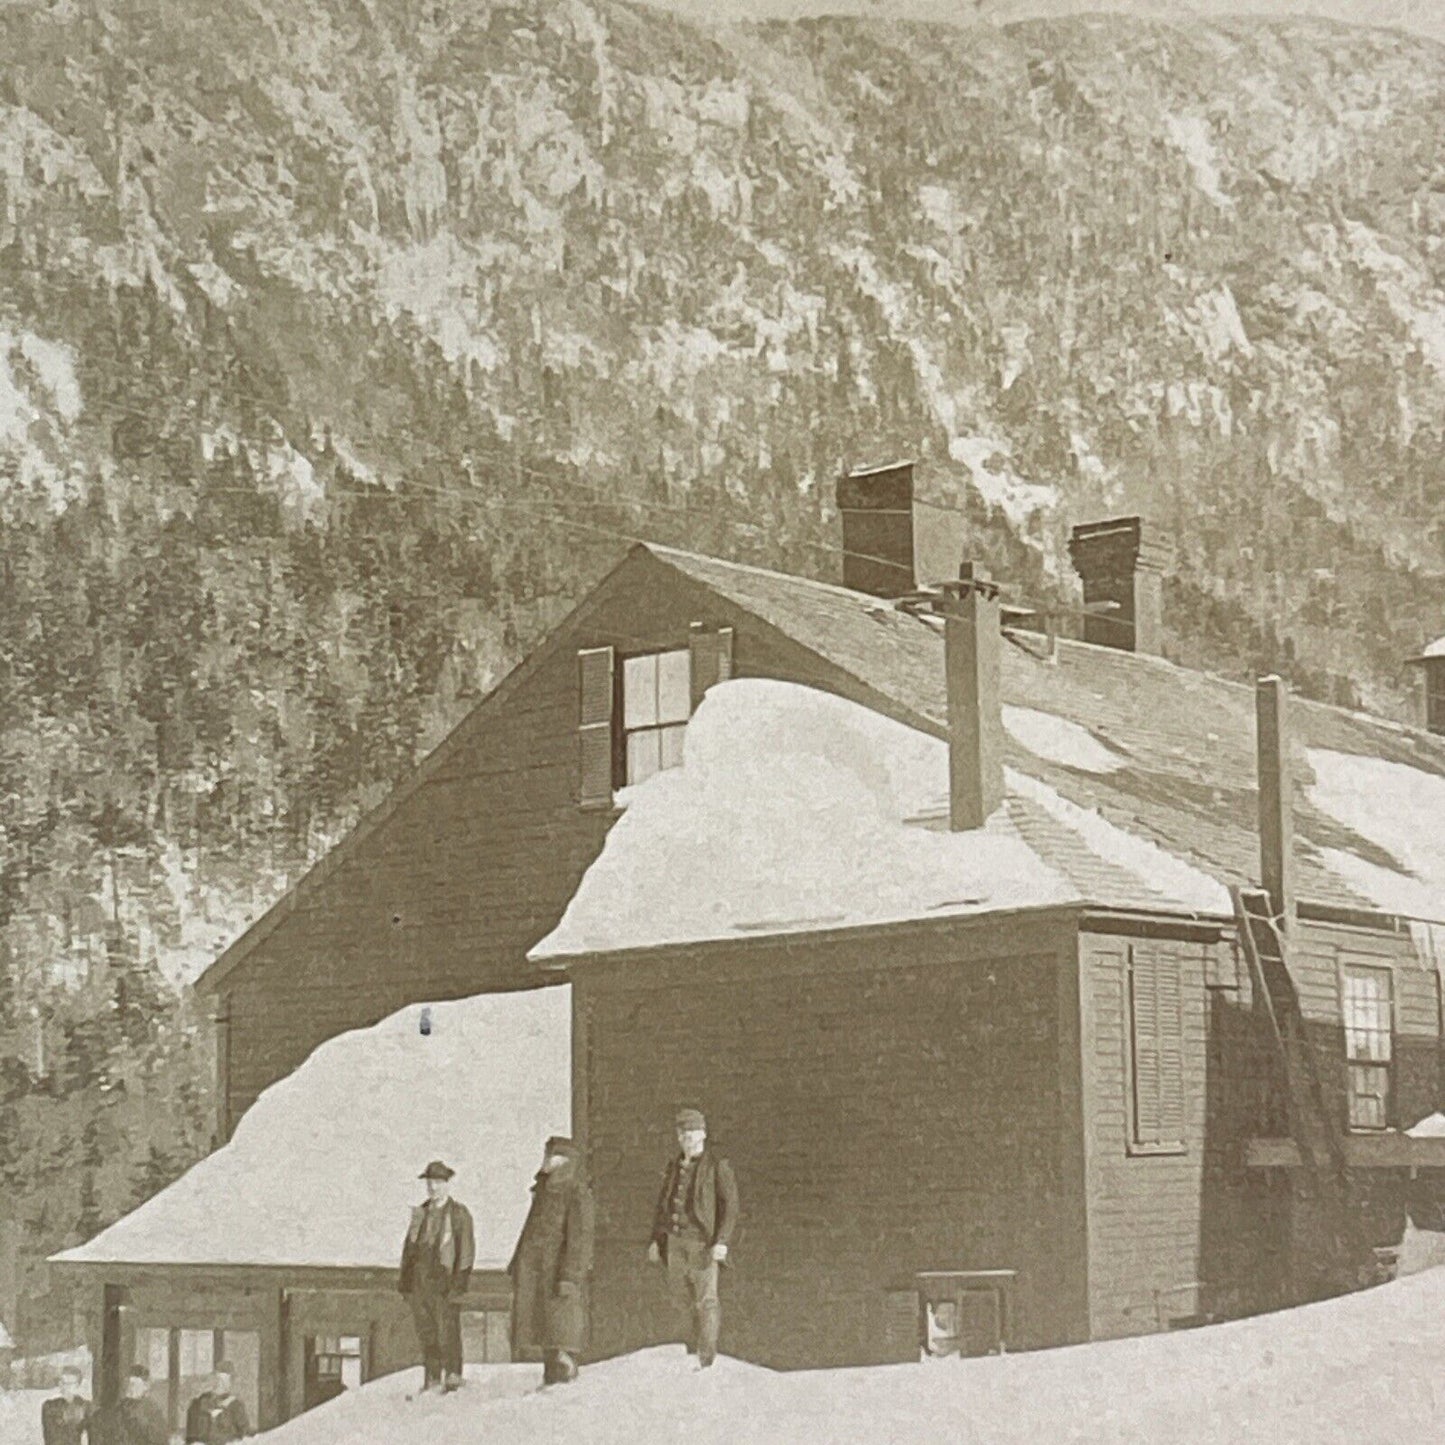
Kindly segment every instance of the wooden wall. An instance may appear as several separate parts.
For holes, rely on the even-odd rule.
[[[633,967],[603,965],[574,977],[574,1000],[585,1039],[588,1155],[598,1206],[593,1352],[611,1354],[682,1338],[666,1302],[661,1271],[644,1265],[656,1192],[674,1142],[673,1109],[686,1102],[704,1109],[716,1144],[734,1163],[743,1199],[743,1230],[723,1279],[724,1351],[781,1368],[875,1362],[900,1357],[887,1299],[925,1269],[1018,1269],[1015,1346],[1082,1340],[1086,1334],[1082,1141],[1079,1126],[1076,960],[1073,918],[1036,916],[945,928],[880,930],[846,939],[710,947]]]
[[[608,643],[623,651],[686,645],[690,621],[734,627],[734,674],[792,678],[856,696],[860,690],[843,673],[644,553],[616,573],[586,614],[563,627],[517,682],[472,716],[462,745],[317,887],[303,889],[282,923],[220,982],[220,1012],[229,1020],[220,1111],[225,1135],[264,1087],[294,1070],[317,1045],[341,1031],[371,1024],[408,1003],[548,982],[525,958],[526,951],[552,928],[600,847],[614,815],[577,806],[577,648]]]
[[[1099,1338],[1149,1331],[1198,1312],[1227,1316],[1281,1306],[1310,1293],[1308,1275],[1325,1257],[1324,1218],[1310,1205],[1300,1170],[1245,1170],[1242,1155],[1246,1139],[1288,1134],[1273,1043],[1263,1020],[1253,1016],[1248,973],[1229,938],[1213,944],[1081,934],[1085,1112],[1088,1122],[1090,1305],[1093,1334]],[[1436,975],[1422,965],[1408,936],[1309,922],[1295,928],[1291,964],[1324,1089],[1338,1129],[1347,1125],[1347,1090],[1340,979],[1347,962],[1389,967],[1395,1001],[1392,1127],[1405,1127],[1440,1105],[1440,1040]],[[1131,950],[1150,950],[1178,961],[1183,982],[1184,1147],[1164,1153],[1131,1153],[1128,973]],[[1356,1171],[1354,1198],[1362,1230],[1381,1246],[1399,1241],[1410,1184],[1404,1171]]]
[[[1080,939],[1088,1174],[1090,1325],[1095,1339],[1150,1332],[1207,1307],[1204,1251],[1206,1182],[1215,1187],[1222,1161],[1207,1157],[1206,1140],[1212,1143],[1209,1039],[1216,1015],[1247,1005],[1247,981],[1236,967],[1231,944],[1086,932]],[[1179,1148],[1148,1153],[1133,1145],[1129,987],[1130,959],[1147,957],[1177,965],[1181,983],[1182,1039],[1182,1138]],[[1229,1209],[1229,1190],[1215,1188],[1214,1209]]]

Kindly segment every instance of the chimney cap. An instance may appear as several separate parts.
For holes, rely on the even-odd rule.
[[[1126,561],[1135,567],[1162,569],[1170,565],[1174,556],[1173,544],[1167,537],[1148,527],[1140,515],[1133,515],[1074,525],[1070,530],[1069,551],[1075,570],[1081,573],[1097,570],[1093,563]]]
[[[910,458],[904,458],[885,463],[850,468],[845,475],[851,479],[859,479],[893,472],[913,467],[916,463]]]

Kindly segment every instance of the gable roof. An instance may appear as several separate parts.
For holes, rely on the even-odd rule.
[[[1070,640],[1014,632],[1003,652],[1003,705],[1072,726],[1117,756],[1119,765],[1083,767],[1061,747],[1052,756],[1022,744],[1028,723],[1008,729],[1006,762],[1017,772],[1229,885],[1258,879],[1254,688],[1148,656]],[[1445,825],[1435,822],[1426,868],[1349,809],[1332,808],[1342,791],[1326,774],[1359,757],[1380,765],[1363,783],[1393,789],[1400,800],[1445,797],[1445,740],[1420,729],[1302,699],[1291,700],[1297,895],[1304,901],[1352,911],[1386,911],[1445,921]],[[652,553],[836,664],[940,738],[948,735],[942,634],[935,622],[842,587],[654,546]]]
[[[1048,656],[1043,637],[1015,633],[1004,651],[1003,703],[1071,724],[1119,754],[1123,766],[1109,774],[1079,769],[1009,741],[1009,765],[1055,789],[1066,799],[1146,838],[1225,882],[1250,882],[1258,875],[1253,689],[1148,656],[1060,638]],[[216,988],[310,891],[317,887],[455,755],[516,688],[616,590],[638,563],[663,564],[783,634],[858,682],[858,691],[901,721],[944,739],[947,733],[942,641],[936,625],[881,600],[832,584],[650,543],[638,543],[387,797],[223,951],[197,982],[198,989]],[[1399,865],[1393,853],[1312,805],[1305,790],[1312,773],[1304,748],[1377,758],[1445,781],[1445,739],[1383,719],[1298,699],[1292,707],[1296,756],[1297,892],[1305,900],[1349,910],[1379,910],[1387,906],[1365,889],[1348,884],[1324,859],[1342,854],[1360,861],[1359,878]],[[1445,897],[1434,906],[1387,909],[1445,920]],[[1053,826],[1035,816],[1036,830]],[[1029,827],[1026,807],[1019,826]]]

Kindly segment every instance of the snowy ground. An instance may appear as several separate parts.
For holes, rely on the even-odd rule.
[[[52,1390],[0,1390],[0,1445],[41,1445],[42,1438],[40,1422],[42,1402],[56,1391]]]
[[[535,1367],[476,1366],[462,1394],[406,1401],[417,1372],[386,1378],[273,1432],[274,1445],[480,1445],[483,1441],[688,1442],[935,1442],[1158,1442],[1227,1445],[1256,1440],[1279,1445],[1407,1445],[1445,1439],[1445,1385],[1437,1368],[1445,1342],[1445,1271],[1435,1270],[1378,1289],[1290,1312],[1202,1330],[982,1360],[782,1374],[724,1359],[708,1374],[689,1369],[681,1348],[654,1350],[588,1367],[575,1387],[537,1393]]]

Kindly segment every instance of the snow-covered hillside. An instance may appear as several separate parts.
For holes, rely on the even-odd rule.
[[[266,1438],[278,1445],[471,1445],[499,1441],[672,1442],[891,1442],[968,1441],[975,1445],[1086,1442],[1271,1442],[1275,1445],[1403,1445],[1440,1439],[1445,1429],[1445,1391],[1436,1366],[1445,1343],[1445,1271],[1435,1270],[1381,1288],[1302,1309],[1209,1329],[998,1358],[861,1369],[779,1374],[723,1359],[710,1375],[690,1369],[680,1347],[649,1351],[586,1368],[576,1387],[537,1393],[537,1369],[517,1366],[477,1367],[466,1390],[455,1397],[406,1401],[413,1375],[392,1376],[291,1423]]]

